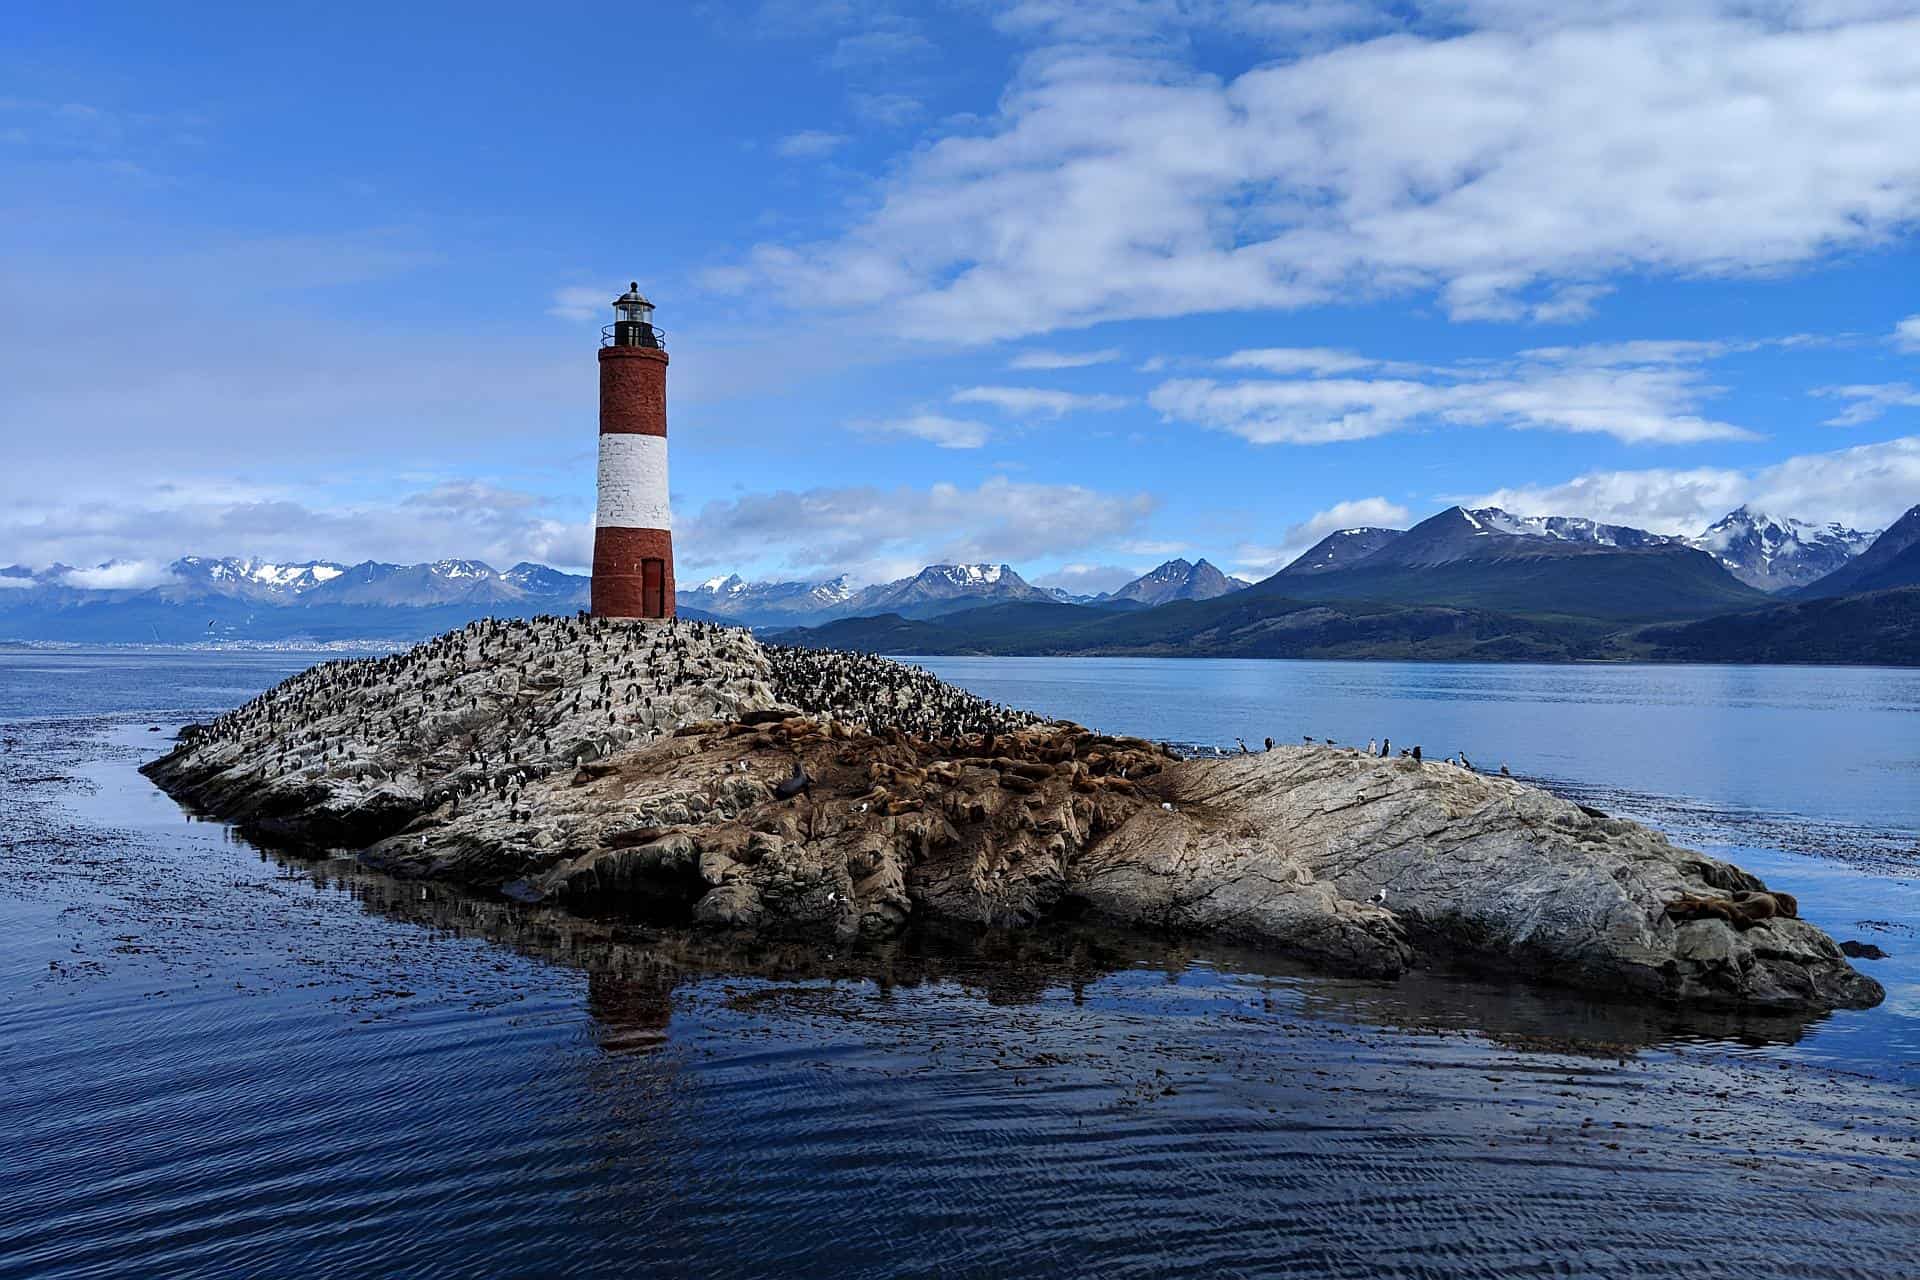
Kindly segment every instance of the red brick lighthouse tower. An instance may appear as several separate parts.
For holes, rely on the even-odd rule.
[[[675,615],[675,593],[667,462],[666,381],[668,356],[652,320],[653,305],[639,293],[636,282],[613,303],[617,320],[604,330],[599,354],[600,402],[597,514],[591,589],[591,614],[618,618],[663,618]]]

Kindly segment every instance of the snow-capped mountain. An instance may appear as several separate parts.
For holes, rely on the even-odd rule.
[[[1685,540],[1674,536],[1657,534],[1634,527],[1606,524],[1580,517],[1558,516],[1518,516],[1496,507],[1464,509],[1461,514],[1482,532],[1552,540],[1568,543],[1631,549],[1674,544]]]
[[[1677,545],[1683,540],[1628,527],[1604,524],[1578,517],[1520,517],[1496,507],[1469,509],[1453,506],[1427,519],[1365,556],[1350,560],[1343,568],[1376,569],[1386,567],[1417,568],[1451,564],[1557,558],[1649,550]]]
[[[1136,602],[1150,607],[1177,600],[1208,600],[1242,589],[1249,584],[1223,573],[1204,558],[1194,563],[1181,558],[1168,561],[1122,587],[1101,597],[1107,600]]]
[[[82,570],[59,564],[35,574],[18,566],[0,570],[0,638],[125,642],[163,641],[417,638],[478,617],[568,613],[587,606],[589,579],[525,562],[503,573],[478,560],[447,559],[427,564],[399,565],[370,561],[351,566],[322,561],[281,563],[253,558],[187,556],[162,567],[109,563]]]
[[[865,588],[851,596],[837,611],[839,616],[897,613],[909,617],[922,618],[986,604],[1019,601],[1057,601],[1056,596],[1027,582],[1007,564],[942,564],[928,566],[912,577]]]
[[[1796,596],[1810,599],[1920,585],[1920,505],[1915,505],[1875,538],[1865,550],[1834,571],[1796,591]]]
[[[1377,527],[1359,527],[1334,531],[1283,568],[1275,577],[1315,575],[1345,568],[1383,548],[1401,536],[1404,531]]]
[[[736,574],[708,579],[690,589],[676,591],[676,604],[753,626],[809,618],[837,608],[855,593],[846,574],[822,582],[782,581],[749,582]]]
[[[713,578],[676,593],[677,604],[752,626],[809,626],[844,617],[897,613],[918,619],[986,604],[1020,601],[1080,602],[1080,598],[1031,585],[1006,564],[942,564],[927,566],[913,576],[856,589],[845,574],[824,581],[748,582],[736,574]]]
[[[298,596],[340,576],[347,566],[331,562],[318,561],[284,564],[254,558],[186,556],[167,566],[173,578],[186,585],[201,585],[224,594],[255,598],[285,598]]]
[[[1839,569],[1873,544],[1880,531],[1861,532],[1834,522],[1820,523],[1789,517],[1778,517],[1743,506],[1727,514],[1698,537],[1687,540],[1689,544],[1714,556],[1743,582],[1773,593],[1805,586]]]

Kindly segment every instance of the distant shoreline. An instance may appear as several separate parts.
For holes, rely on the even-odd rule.
[[[1840,669],[1903,671],[1920,670],[1920,664],[1858,662],[1701,660],[1648,657],[1594,658],[1496,658],[1397,656],[1319,656],[1277,655],[1271,656],[1135,652],[1017,653],[958,652],[930,653],[877,650],[879,655],[910,663],[951,659],[1027,660],[1168,660],[1173,661],[1300,662],[1490,667],[1596,667]],[[208,653],[251,654],[256,653],[351,655],[402,653],[416,642],[387,639],[357,641],[229,641],[198,643],[108,642],[102,641],[0,640],[0,652]],[[765,638],[762,643],[782,643]]]

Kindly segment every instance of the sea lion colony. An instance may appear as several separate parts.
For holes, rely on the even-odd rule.
[[[1435,954],[1460,955],[1562,981],[1668,1000],[1801,1007],[1872,1004],[1881,996],[1821,931],[1794,918],[1793,902],[1741,871],[1503,776],[1320,744],[1183,763],[1164,748],[997,706],[913,668],[871,656],[762,646],[744,631],[703,623],[618,623],[575,617],[478,623],[391,657],[324,663],[203,727],[147,770],[168,791],[271,841],[363,849],[369,863],[596,911],[659,911],[711,927],[837,939],[890,934],[916,916],[1014,926],[1081,909],[1126,923],[1238,937],[1359,973],[1390,975]]]

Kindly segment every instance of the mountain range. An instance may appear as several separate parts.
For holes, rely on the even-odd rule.
[[[858,587],[848,579],[750,583],[732,574],[678,593],[681,614],[749,625],[796,642],[903,652],[1082,652],[1506,658],[1648,657],[1807,654],[1803,660],[1913,661],[1906,597],[1861,604],[1865,594],[1920,588],[1920,507],[1878,535],[1738,508],[1694,538],[1569,517],[1518,516],[1495,507],[1451,507],[1406,530],[1365,527],[1336,530],[1272,576],[1250,585],[1205,561],[1170,560],[1114,591],[1085,596],[1032,584],[1006,564],[940,564],[891,582]],[[0,567],[0,639],[122,642],[410,640],[481,616],[571,612],[588,604],[588,579],[529,562],[501,571],[474,559],[422,564],[291,562],[188,556],[151,581],[136,565]],[[1831,628],[1853,628],[1856,639],[1815,638]]]
[[[943,564],[927,566],[913,576],[860,588],[853,588],[844,575],[815,584],[802,581],[748,582],[736,575],[712,579],[675,595],[680,606],[754,627],[816,625],[841,618],[889,614],[920,620],[986,604],[1036,602],[1119,607],[1152,606],[1185,599],[1210,599],[1250,585],[1226,575],[1204,559],[1197,563],[1175,558],[1113,591],[1096,595],[1076,595],[1057,588],[1035,586],[1006,564]]]
[[[1349,528],[1328,536],[1290,565],[1244,591],[1206,601],[1182,601],[1122,615],[1069,605],[986,605],[921,621],[895,615],[844,620],[773,636],[786,642],[902,653],[1072,654],[1512,660],[1641,660],[1920,663],[1920,506],[1835,570],[1791,591],[1793,604],[1751,585],[1733,572],[1770,563],[1777,580],[1801,557],[1826,554],[1833,540],[1798,537],[1791,526],[1738,512],[1716,528],[1776,529],[1794,536],[1766,536],[1708,551],[1694,540],[1574,519],[1518,518],[1496,508],[1452,507],[1405,531]]]
[[[283,563],[252,559],[187,556],[171,563],[158,583],[123,578],[119,571],[133,568],[112,563],[84,570],[57,564],[37,573],[15,566],[0,568],[0,639],[116,643],[190,643],[209,640],[286,641],[413,640],[483,616],[573,612],[587,606],[589,579],[525,561],[503,572],[477,560],[443,560],[425,564],[401,565],[370,561],[352,565],[323,561]]]

